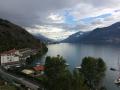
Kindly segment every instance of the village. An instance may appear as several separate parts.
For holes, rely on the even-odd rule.
[[[26,49],[22,49],[16,50],[18,49],[14,49],[7,51],[6,51],[0,54],[1,55],[0,64],[2,66],[0,66],[3,70],[8,72],[14,75],[17,75],[21,77],[30,79],[32,78],[33,80],[33,78],[37,80],[40,80],[41,78],[44,74],[44,69],[45,69],[44,65],[39,64],[41,63],[34,65],[36,66],[31,66],[27,67],[29,66],[25,64],[28,64],[26,63],[27,61],[25,60],[29,60],[29,59],[32,55],[36,55],[38,52],[38,50],[36,49],[24,48]]]

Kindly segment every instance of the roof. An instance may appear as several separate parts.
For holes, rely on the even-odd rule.
[[[45,67],[43,65],[39,65],[35,67],[32,68],[36,71],[44,71]]]
[[[14,49],[7,51],[6,51],[0,54],[2,55],[11,54],[15,54],[16,51],[19,51],[17,50],[14,48]]]
[[[21,52],[27,51],[32,49],[28,48],[25,48],[23,49],[19,49],[20,53]]]
[[[20,62],[18,61],[12,61],[14,62],[11,62],[1,63],[7,65],[12,65],[17,64]]]
[[[33,70],[25,69],[21,71],[22,73],[27,74],[31,74],[35,72]]]

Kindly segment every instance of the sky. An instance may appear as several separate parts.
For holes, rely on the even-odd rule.
[[[14,23],[23,27],[29,32],[32,34],[40,34],[52,39],[59,40],[67,38],[70,35],[79,31],[90,31],[96,28],[99,28],[108,26],[112,24],[120,21],[120,0],[0,0],[0,18],[6,19]]]

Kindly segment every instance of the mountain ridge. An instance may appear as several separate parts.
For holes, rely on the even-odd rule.
[[[120,44],[120,22],[116,22],[118,23],[115,23],[107,27],[99,28],[94,29],[94,30],[87,33],[88,34],[83,34],[83,36],[81,37],[77,37],[79,38],[75,37],[77,38],[71,37],[72,36],[76,35],[74,34],[72,35],[68,38],[66,39],[69,40],[70,38],[73,39],[72,42],[71,41],[67,41],[68,43],[83,43],[98,44]],[[65,39],[64,42],[66,42]]]
[[[0,19],[0,52],[7,50],[9,50],[14,48],[18,49],[25,48],[38,48],[38,47],[42,49],[43,47],[44,49],[47,48],[46,45],[45,45],[40,41],[34,37],[34,36],[29,33],[24,29],[21,27],[17,25],[12,23],[12,22],[2,19]]]
[[[40,34],[35,34],[34,37],[45,43],[51,43],[55,41],[51,39],[44,36]]]

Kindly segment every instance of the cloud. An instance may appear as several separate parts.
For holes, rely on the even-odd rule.
[[[0,0],[0,17],[3,18],[10,20],[20,25],[25,26],[29,26],[37,24],[40,24],[44,22],[50,13],[53,13],[62,9],[69,7],[73,4],[76,4],[71,2],[69,4],[68,1],[70,0],[63,0],[65,1],[57,0],[34,0],[36,1],[30,0]]]
[[[65,22],[64,17],[59,15],[60,14],[55,14],[51,13],[48,17],[49,20],[54,23],[64,23]]]
[[[36,33],[40,33],[50,38],[59,39],[57,38],[61,39],[67,37],[71,34],[81,30],[84,31],[88,31],[93,29],[97,27],[102,27],[107,26],[113,23],[120,21],[119,16],[120,18],[120,0],[76,0],[0,0],[0,17],[11,21],[26,28],[29,32],[33,34]]]
[[[27,28],[28,32],[33,33],[35,35],[39,33],[40,33],[45,36],[49,37],[49,38],[57,40],[61,40],[66,38],[70,35],[76,32],[74,31],[68,31],[70,30],[67,31],[61,28],[60,28],[53,26],[49,25],[51,26],[48,25],[44,25],[46,26],[36,26],[36,28]],[[54,34],[54,35],[53,36],[53,34]]]

